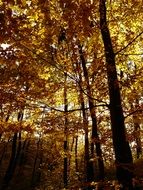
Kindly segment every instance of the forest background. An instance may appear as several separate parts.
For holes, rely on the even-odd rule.
[[[95,189],[109,189],[118,186],[122,189],[129,189],[142,188],[142,166],[143,92],[143,68],[142,64],[143,58],[143,0],[137,0],[69,0],[0,0],[0,7],[0,153],[0,190],[9,189],[25,190],[36,189],[46,190],[74,189]]]

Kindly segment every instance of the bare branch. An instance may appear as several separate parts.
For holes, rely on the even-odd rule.
[[[118,54],[127,48],[134,42],[135,42],[137,38],[141,36],[143,33],[143,31],[141,32],[134,38],[124,47],[117,51],[115,54],[116,56]]]
[[[143,112],[143,109],[139,109],[135,110],[131,112],[125,116],[124,115],[124,119],[125,119],[130,116],[134,114],[139,112]]]

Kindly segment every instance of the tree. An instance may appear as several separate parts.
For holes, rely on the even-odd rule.
[[[92,121],[92,129],[91,146],[91,159],[95,160],[94,159],[94,152],[96,152],[98,162],[99,172],[98,176],[99,180],[104,180],[104,165],[103,161],[102,154],[101,146],[98,132],[97,121],[96,113],[92,97],[91,90],[89,82],[89,78],[86,66],[86,61],[83,55],[83,53],[81,45],[79,43],[79,56],[80,54],[81,63],[83,71],[84,79],[86,82],[86,87],[87,91],[88,99],[89,108]],[[94,174],[92,179],[93,181],[94,179]],[[94,171],[94,168],[91,169]],[[94,149],[95,147],[95,151]]]
[[[64,128],[64,155],[65,153],[64,158],[64,165],[63,174],[64,188],[67,188],[68,184],[68,118],[67,113],[68,109],[67,94],[67,85],[66,87],[67,83],[66,85],[67,81],[67,75],[65,72],[65,79],[64,94],[64,113],[65,117]]]
[[[123,110],[122,109],[120,93],[118,80],[117,75],[115,60],[115,54],[113,48],[109,30],[107,23],[106,12],[106,1],[104,0],[100,0],[99,6],[100,18],[100,28],[104,45],[105,51],[106,65],[107,69],[108,83],[109,88],[110,106],[111,123],[113,138],[113,143],[115,151],[116,165],[116,169],[117,177],[119,181],[123,186],[123,188],[127,188],[132,189],[133,168],[133,161],[131,152],[128,141],[127,142],[126,136],[126,132],[124,122]]]

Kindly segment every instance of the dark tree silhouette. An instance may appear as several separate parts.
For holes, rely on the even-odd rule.
[[[116,174],[119,181],[122,184],[124,189],[126,189],[124,188],[132,189],[133,166],[133,163],[132,156],[128,141],[127,142],[124,120],[123,112],[121,103],[121,99],[118,80],[117,75],[115,60],[115,56],[111,39],[109,29],[107,24],[106,11],[106,0],[100,0],[99,6],[100,18],[100,28],[104,45],[105,51],[106,64],[108,80],[109,91],[110,103],[110,109],[111,123],[113,138],[113,143],[115,152],[116,164]]]

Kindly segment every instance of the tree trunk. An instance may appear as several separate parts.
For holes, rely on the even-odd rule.
[[[8,167],[4,177],[4,185],[8,185],[8,184],[10,181],[13,175],[13,171],[14,161],[16,156],[17,142],[17,133],[14,133],[12,144],[12,150],[10,159]]]
[[[121,102],[120,92],[119,87],[116,68],[115,61],[115,56],[111,40],[109,29],[107,24],[106,13],[106,0],[100,0],[99,8],[100,16],[100,28],[104,45],[105,51],[106,62],[107,72],[109,90],[110,104],[111,127],[112,129],[113,144],[115,152],[116,164],[116,170],[117,178],[124,188],[132,189],[133,165],[133,161],[131,152],[128,141],[127,142],[126,136],[126,132],[125,128],[123,112]]]
[[[21,153],[19,160],[19,164],[20,166],[24,164],[24,157],[26,153],[26,144],[28,141],[29,140],[25,139],[22,146]]]
[[[40,144],[41,140],[41,136],[40,136],[37,142],[37,146],[36,151],[34,162],[32,173],[31,183],[31,187],[34,187],[36,183],[36,179],[35,181],[36,176],[35,178],[36,173],[37,163],[39,156]]]
[[[67,75],[65,72],[65,79],[64,94],[64,111],[65,117],[64,132],[64,155],[65,153],[64,158],[64,167],[63,174],[64,188],[67,189],[68,183],[68,154],[67,156],[68,152],[68,131],[67,126],[68,122],[67,113],[68,109],[67,94],[67,85],[66,83],[67,79]]]
[[[135,112],[133,115],[134,132],[134,137],[136,144],[136,155],[137,159],[140,158],[140,157],[142,154],[141,138],[140,130],[140,126],[137,114]],[[135,101],[135,108],[138,107],[139,103],[137,99]],[[134,109],[133,103],[132,105],[131,103],[131,108]]]
[[[3,147],[0,159],[0,167],[1,167],[5,153],[6,153],[9,142],[7,141],[8,142],[3,142]],[[2,144],[1,143],[1,145],[2,145]]]
[[[18,135],[18,145],[17,150],[14,161],[12,171],[13,169],[13,174],[14,172],[16,167],[20,156],[21,150],[21,132],[19,132]]]
[[[19,170],[17,173],[18,177],[19,176],[23,174],[23,170],[25,165],[27,161],[28,154],[28,150],[30,145],[30,140],[29,139],[25,139],[23,145],[21,149],[21,152],[19,160],[19,167],[20,165]]]
[[[75,137],[73,136],[71,144],[71,145],[70,149],[68,146],[68,150],[69,149],[71,153],[73,152],[74,142],[75,144],[74,140],[75,142]],[[70,170],[71,160],[72,154],[71,155],[70,153],[68,162],[69,172],[68,170],[70,176]]]
[[[98,164],[99,171],[98,175],[98,179],[100,180],[104,180],[104,165],[102,155],[102,153],[100,141],[98,133],[97,125],[97,121],[95,109],[92,97],[92,95],[89,81],[88,70],[87,72],[86,62],[83,53],[81,45],[79,43],[79,51],[81,63],[83,70],[84,77],[86,82],[87,93],[88,97],[89,109],[92,121],[92,136],[91,149],[91,153],[93,160],[95,156],[94,155],[95,153],[93,152],[97,152],[96,153]],[[94,181],[94,176],[92,180]],[[95,151],[94,149],[95,146]]]
[[[141,156],[142,154],[141,137],[140,139],[141,136],[140,133],[140,126],[138,122],[137,123],[137,119],[138,119],[136,115],[133,115],[134,130],[134,135],[136,143],[136,156],[138,160]]]
[[[79,171],[78,164],[78,134],[75,138],[75,169],[77,173]]]
[[[21,148],[21,133],[19,133],[19,139],[18,137],[18,133],[15,133],[13,137],[12,147],[12,151],[11,156],[8,167],[6,173],[4,177],[4,183],[2,189],[5,189],[8,185],[13,177],[15,171],[16,165],[17,167],[18,159],[20,154]],[[17,137],[18,139],[18,148],[17,145]]]
[[[82,90],[80,90],[80,97],[81,105],[83,120],[84,127],[85,133],[85,148],[84,146],[85,154],[84,158],[85,162],[85,178],[86,178],[85,180],[87,183],[92,181],[94,173],[93,175],[93,171],[92,162],[89,162],[89,145],[88,130],[88,122],[87,115],[85,109],[85,105],[84,101],[83,94]]]
[[[84,164],[85,178],[85,182],[88,183],[92,181],[94,175],[93,170],[93,163],[89,161],[89,141],[88,132],[89,134],[88,127],[88,121],[87,114],[85,108],[85,103],[83,93],[82,86],[82,82],[81,69],[79,64],[77,63],[76,65],[75,72],[79,71],[78,72],[79,82],[78,86],[79,90],[79,102],[81,106],[81,110],[83,119],[83,122],[85,134],[85,138],[84,153]]]

